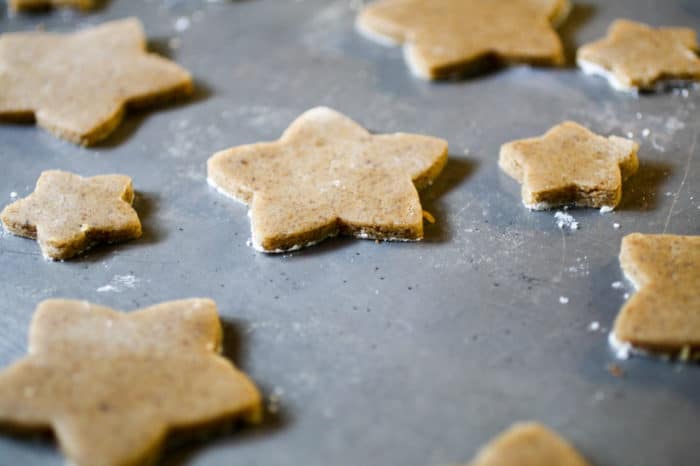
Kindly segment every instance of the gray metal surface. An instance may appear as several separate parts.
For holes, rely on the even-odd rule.
[[[618,362],[606,343],[607,331],[630,288],[616,289],[611,284],[623,280],[616,257],[622,236],[631,232],[698,234],[700,230],[699,92],[633,98],[613,92],[604,81],[569,70],[506,69],[464,82],[431,84],[410,77],[399,51],[366,41],[352,30],[357,2],[337,0],[253,0],[236,2],[111,0],[100,12],[86,16],[65,12],[0,19],[0,31],[26,30],[42,25],[51,30],[68,30],[134,14],[143,20],[154,47],[194,72],[200,92],[191,103],[131,116],[108,141],[95,149],[80,149],[31,126],[0,125],[0,200],[10,202],[10,192],[27,195],[41,170],[59,168],[87,175],[118,171],[133,176],[146,237],[128,244],[98,249],[74,261],[52,264],[42,259],[35,242],[7,235],[0,236],[0,365],[5,366],[25,353],[27,329],[36,303],[50,297],[80,298],[127,310],[181,297],[210,296],[217,301],[226,326],[227,354],[281,404],[263,427],[218,437],[209,442],[171,449],[161,464],[209,466],[424,466],[467,461],[481,444],[515,420],[542,420],[572,440],[596,466],[695,466],[699,464],[700,368],[642,359]],[[215,151],[235,145],[277,138],[291,120],[305,109],[321,104],[334,107],[377,132],[410,131],[448,138],[452,157],[441,179],[423,195],[425,207],[438,218],[422,244],[385,244],[343,238],[286,256],[264,256],[246,245],[250,229],[245,207],[216,194],[205,181],[205,160]],[[613,215],[573,209],[581,228],[573,232],[558,229],[551,213],[530,213],[521,206],[518,185],[500,173],[495,160],[502,142],[538,134],[565,119],[574,119],[601,133],[632,134],[642,143],[640,172],[625,186],[623,204]],[[613,18],[628,17],[656,24],[688,25],[700,30],[700,3],[692,0],[601,0],[578,5],[563,34],[569,48],[601,36]],[[63,465],[52,443],[0,437],[0,466]],[[607,369],[612,362],[623,369],[624,377],[613,377]],[[599,322],[603,331],[588,331],[591,322]]]

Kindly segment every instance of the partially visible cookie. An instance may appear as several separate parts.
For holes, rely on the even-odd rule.
[[[28,355],[0,373],[0,425],[20,433],[53,430],[63,452],[74,466],[138,466],[154,463],[168,432],[198,429],[221,421],[239,419],[257,422],[261,416],[261,395],[251,380],[220,355],[222,343],[222,330],[215,303],[208,299],[191,299],[164,303],[126,314],[84,301],[48,300],[39,305],[30,326]]]
[[[311,245],[328,237],[340,234],[364,238],[386,240],[420,240],[423,236],[423,214],[417,189],[430,185],[444,167],[447,159],[447,141],[433,137],[403,133],[374,135],[342,114],[327,108],[320,107],[308,111],[295,120],[278,141],[239,146],[213,155],[208,162],[208,178],[210,183],[226,194],[250,206],[253,247],[264,252],[283,252]]]
[[[565,60],[563,46],[554,26],[565,19],[571,7],[569,0],[429,0],[379,0],[363,8],[357,19],[358,30],[370,38],[382,43],[403,44],[406,60],[415,74],[426,79],[441,79],[469,73],[483,68],[490,60],[508,64],[519,63],[548,66],[562,65]]]
[[[468,466],[589,466],[586,460],[565,440],[551,430],[537,423],[520,423],[514,425],[484,447]]]
[[[607,37],[581,47],[577,54],[577,62],[585,73],[605,77],[615,89],[625,91],[652,90],[677,81],[700,81],[700,59],[697,54],[699,47],[695,31],[688,28],[653,28],[645,24],[626,20],[617,20],[610,26]]]
[[[99,26],[64,35],[41,32],[9,33],[0,36],[0,120],[19,121],[36,121],[39,125],[60,137],[84,145],[93,144],[109,136],[123,119],[126,108],[145,107],[191,94],[193,90],[192,78],[188,72],[171,61],[146,51],[146,40],[140,20],[133,18],[105,23]]]
[[[134,195],[131,179],[124,175],[105,175],[86,178],[67,172],[52,170],[43,172],[37,182],[35,190],[32,194],[5,207],[0,215],[0,219],[5,229],[16,235],[37,239],[43,254],[47,258],[55,260],[67,259],[79,254],[97,243],[110,243],[139,238],[143,232],[137,213],[132,207]]]
[[[681,356],[685,359],[700,356],[700,236],[650,235],[632,234],[623,238],[620,256],[620,264],[626,276],[638,290],[623,307],[615,323],[613,334],[618,341],[638,349]]]
[[[25,10],[29,11],[34,10],[43,9],[51,7],[72,7],[84,10],[89,10],[95,8],[98,4],[100,0],[9,0],[9,6],[12,11],[21,11]]]
[[[638,144],[630,140],[614,136],[606,138],[595,134],[579,124],[572,122],[565,122],[549,130],[544,136],[510,142],[501,147],[499,165],[503,171],[522,184],[522,201],[531,210],[542,210],[564,205],[600,208],[606,211],[614,209],[620,203],[623,182],[638,170],[639,162],[637,156]]]

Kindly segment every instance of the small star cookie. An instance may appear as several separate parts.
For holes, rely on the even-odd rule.
[[[383,43],[404,44],[405,58],[415,75],[427,79],[441,79],[468,73],[493,59],[503,63],[526,63],[545,66],[562,65],[565,61],[563,45],[553,25],[564,20],[570,10],[569,0],[393,0],[380,0],[365,7],[358,16],[357,25],[359,31],[369,37]]]
[[[279,141],[241,146],[217,153],[208,160],[208,181],[224,193],[250,205],[253,247],[264,252],[283,252],[311,245],[328,237],[340,234],[364,238],[387,240],[420,240],[423,235],[423,214],[417,190],[432,183],[442,170],[447,160],[447,142],[433,137],[402,133],[382,135],[373,135],[353,121],[341,114],[328,108],[315,108],[304,113],[287,129]]]
[[[145,107],[178,97],[190,95],[193,90],[192,78],[188,72],[169,60],[146,52],[146,41],[141,23],[136,18],[107,23],[71,34],[63,35],[39,32],[0,34],[0,111],[0,119],[15,121],[30,121],[35,119],[38,124],[60,137],[84,145],[93,144],[107,137],[119,125],[127,108]]]
[[[695,31],[687,28],[653,28],[645,24],[626,20],[617,20],[610,27],[606,38],[581,47],[577,54],[577,62],[585,73],[605,77],[615,89],[625,91],[650,90],[662,88],[669,83],[681,81],[700,81],[700,59],[697,54],[699,48]]]
[[[72,7],[84,10],[89,10],[97,7],[99,0],[9,0],[9,6],[11,10],[16,11],[44,9],[50,7]]]
[[[565,122],[549,130],[543,137],[514,141],[503,145],[500,152],[499,165],[503,171],[522,184],[522,199],[526,207],[533,210],[542,210],[564,205],[571,205],[600,208],[605,211],[614,209],[620,202],[623,182],[637,171],[639,163],[637,158],[638,144],[630,140],[614,136],[604,138],[573,122]]]
[[[53,430],[63,452],[75,466],[132,466],[150,464],[156,459],[169,431],[199,428],[230,419],[240,419],[256,422],[261,418],[261,396],[252,381],[221,356],[222,331],[215,303],[207,299],[191,299],[164,303],[126,314],[84,301],[50,300],[40,303],[31,324],[27,356],[0,373],[0,425],[19,432]]]
[[[13,234],[37,240],[45,257],[49,259],[60,260],[67,259],[79,254],[97,243],[111,243],[139,238],[142,234],[141,225],[137,213],[132,207],[134,195],[131,179],[123,175],[105,175],[86,178],[67,172],[52,170],[42,173],[32,194],[5,207],[0,216],[4,228]]]
[[[549,429],[537,423],[519,423],[514,425],[483,448],[469,466],[589,466],[586,460],[565,440]]]
[[[615,323],[613,335],[618,342],[643,350],[681,355],[684,359],[700,356],[700,236],[650,235],[632,234],[623,238],[620,256],[621,266],[627,278],[634,284],[638,291],[623,307]]]

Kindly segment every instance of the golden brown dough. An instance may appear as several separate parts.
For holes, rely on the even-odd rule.
[[[169,431],[192,430],[230,419],[259,420],[261,415],[261,396],[252,381],[220,355],[222,332],[215,303],[207,298],[168,302],[126,314],[83,301],[50,300],[40,303],[31,324],[27,356],[0,373],[0,424],[5,428],[22,432],[52,429],[64,454],[75,466],[139,466],[149,464],[156,458]]]
[[[278,141],[236,147],[213,155],[208,162],[208,181],[226,194],[250,206],[253,246],[263,252],[281,252],[304,247],[338,234],[382,240],[420,240],[423,235],[423,214],[417,190],[430,184],[439,174],[447,161],[447,142],[433,137],[405,133],[373,135],[353,121],[333,110],[320,107],[308,111],[295,120]]]
[[[105,175],[86,178],[67,172],[52,170],[43,172],[37,182],[34,193],[5,207],[0,216],[4,228],[16,235],[37,239],[44,256],[50,259],[57,260],[67,259],[79,254],[97,243],[110,243],[139,238],[143,232],[137,213],[132,207],[134,195],[131,179],[123,175]]]
[[[549,130],[544,136],[510,142],[501,147],[499,165],[503,171],[522,184],[522,200],[526,207],[535,210],[541,210],[563,205],[585,206],[611,210],[620,203],[622,191],[622,183],[638,170],[639,162],[637,156],[638,144],[630,140],[614,136],[604,138],[573,122],[565,122]]]
[[[40,9],[44,9],[50,7],[72,7],[84,10],[90,10],[97,7],[99,0],[9,0],[10,9],[14,11],[28,11]]]
[[[35,119],[38,124],[60,137],[82,145],[94,144],[110,135],[123,119],[126,107],[145,107],[191,94],[193,90],[192,78],[188,72],[169,60],[146,52],[146,40],[140,20],[134,18],[107,23],[67,35],[38,32],[0,34],[0,120],[29,121]]]
[[[530,422],[515,424],[483,448],[469,466],[589,466],[585,459],[565,440],[551,430],[539,424]]]
[[[617,20],[610,26],[607,37],[593,43],[585,45],[578,50],[577,59],[579,65],[586,73],[606,77],[614,88],[626,91],[651,90],[670,81],[700,81],[700,59],[697,54],[699,48],[695,31],[688,28],[653,28],[645,24],[626,20]]]
[[[365,6],[358,17],[357,24],[359,31],[380,42],[404,44],[405,58],[415,74],[426,79],[439,79],[467,73],[482,66],[484,62],[493,59],[505,63],[527,63],[535,65],[562,65],[565,60],[563,47],[553,25],[563,21],[571,8],[568,0],[381,0]]]
[[[620,264],[625,274],[638,290],[623,307],[615,323],[614,335],[618,341],[639,349],[681,355],[685,359],[700,356],[700,236],[646,235],[635,233],[623,238],[620,256]]]

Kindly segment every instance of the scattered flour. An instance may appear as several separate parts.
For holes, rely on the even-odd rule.
[[[130,289],[135,288],[137,284],[140,280],[136,276],[132,275],[115,275],[112,279],[108,284],[98,288],[97,291],[101,293],[108,292],[120,292],[126,289]]]
[[[183,32],[189,28],[191,24],[191,22],[189,18],[185,17],[179,17],[174,23],[174,29],[179,32]]]
[[[554,215],[558,228],[563,229],[568,229],[574,231],[579,229],[579,224],[574,217],[569,214],[563,212],[558,210]]]

